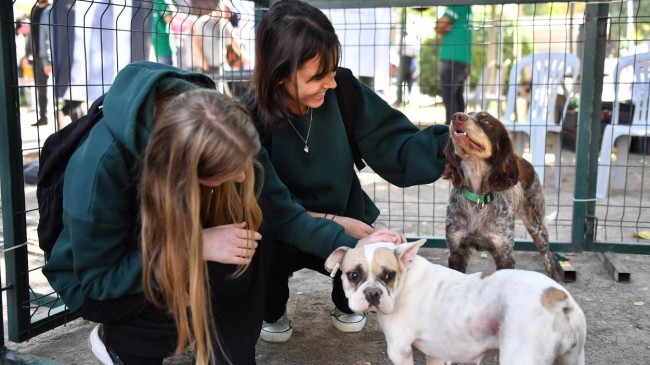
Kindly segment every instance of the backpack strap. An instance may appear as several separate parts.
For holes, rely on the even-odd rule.
[[[358,170],[362,170],[366,165],[363,160],[358,146],[353,136],[353,128],[359,113],[359,106],[361,97],[361,93],[357,85],[356,79],[350,70],[346,68],[338,67],[335,79],[337,83],[336,92],[338,104],[345,127],[348,140],[353,155],[354,163]]]
[[[57,180],[57,175],[52,173],[52,171],[65,168],[70,157],[76,149],[87,137],[90,131],[98,121],[102,119],[103,115],[102,109],[104,94],[94,101],[88,110],[87,114],[73,122],[56,132],[46,139],[42,148],[39,161],[39,185],[49,185],[54,182],[44,180],[53,175]]]
[[[267,152],[269,154],[269,158],[272,151],[272,131],[267,127],[259,127],[258,130],[259,138],[261,142],[261,144]]]

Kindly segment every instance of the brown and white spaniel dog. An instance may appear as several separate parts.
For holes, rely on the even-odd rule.
[[[535,244],[542,256],[545,273],[550,277],[554,277],[554,263],[552,254],[549,248],[549,237],[545,222],[545,201],[543,189],[532,165],[514,152],[513,143],[503,124],[487,112],[469,113],[455,113],[450,124],[450,139],[445,151],[447,161],[442,178],[451,180],[453,187],[449,200],[446,217],[446,239],[450,254],[448,261],[449,267],[465,273],[472,249],[489,252],[494,259],[497,269],[514,268],[515,261],[512,255],[515,241],[514,232],[516,218],[521,218]]]

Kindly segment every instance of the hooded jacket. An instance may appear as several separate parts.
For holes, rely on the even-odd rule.
[[[139,161],[150,139],[153,128],[153,114],[156,95],[159,90],[170,87],[180,92],[199,87],[214,88],[214,83],[209,77],[158,63],[137,62],[128,65],[120,71],[104,99],[103,117],[92,130],[87,139],[73,155],[66,170],[63,200],[63,229],[52,251],[50,259],[43,268],[43,273],[71,311],[79,310],[86,297],[98,300],[106,300],[143,292],[142,283],[142,257],[138,243],[140,235],[139,215],[140,205],[135,188],[140,170],[131,172],[117,141]],[[353,246],[357,240],[344,234],[341,226],[327,220],[311,218],[302,207],[293,201],[287,188],[281,183],[270,164],[267,154],[262,149],[258,158],[265,170],[262,194],[270,203],[274,236],[286,242],[297,245],[303,250],[325,257],[338,246]],[[136,170],[142,166],[136,163]]]

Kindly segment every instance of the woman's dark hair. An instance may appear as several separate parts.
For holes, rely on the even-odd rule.
[[[319,55],[321,62],[320,69],[316,77],[335,71],[339,63],[341,46],[332,24],[321,10],[301,0],[283,0],[274,3],[263,17],[256,32],[256,59],[254,72],[248,92],[242,99],[252,113],[259,128],[266,129],[278,126],[291,115],[287,101],[290,97],[280,82],[286,79],[295,79],[299,66]],[[293,86],[297,89],[297,83]]]

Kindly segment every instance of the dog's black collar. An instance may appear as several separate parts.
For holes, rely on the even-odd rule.
[[[489,192],[478,194],[473,193],[463,185],[460,190],[461,194],[466,198],[471,201],[477,204],[478,210],[482,210],[485,205],[491,203],[494,199],[494,194]]]

